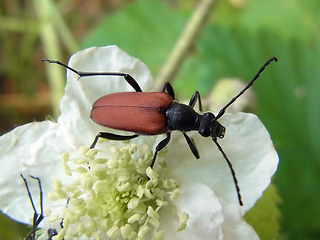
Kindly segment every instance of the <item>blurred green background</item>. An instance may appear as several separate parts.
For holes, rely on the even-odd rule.
[[[253,87],[257,100],[255,112],[267,127],[280,157],[279,167],[273,181],[278,190],[281,200],[279,207],[282,216],[280,220],[281,230],[278,239],[320,239],[320,127],[320,47],[319,43],[320,23],[320,0],[220,0],[212,11],[209,21],[190,51],[177,75],[172,82],[179,98],[189,98],[195,90],[199,90],[203,96],[214,86],[218,79],[226,77],[237,77],[247,82],[268,58],[276,55],[280,62],[271,66],[264,72],[262,77]],[[156,76],[186,24],[200,1],[190,0],[168,0],[164,1],[148,0],[90,0],[58,0],[54,1],[46,0],[20,1],[2,0],[0,10],[0,134],[4,133],[19,125],[36,120],[43,120],[49,115],[55,118],[58,114],[58,103],[63,91],[65,78],[64,71],[54,72],[39,60],[49,58],[67,62],[69,56],[77,50],[88,47],[115,44],[144,62]],[[17,239],[28,231],[25,226],[11,221],[2,215],[0,221],[0,239]],[[257,232],[262,239],[271,239],[276,237]]]

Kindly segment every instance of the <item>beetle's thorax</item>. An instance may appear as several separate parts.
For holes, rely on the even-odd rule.
[[[177,130],[185,132],[194,130],[198,131],[200,135],[204,137],[223,138],[225,133],[225,127],[220,124],[216,119],[214,114],[210,112],[205,113],[202,115],[196,112],[194,109],[187,105],[176,102],[172,102],[167,109],[165,113],[166,115],[166,126],[169,131]]]
[[[185,132],[187,131],[198,130],[199,126],[199,117],[202,116],[195,111],[189,106],[181,103],[176,102],[172,102],[169,106],[166,111],[166,119],[167,129],[170,131],[177,130]]]

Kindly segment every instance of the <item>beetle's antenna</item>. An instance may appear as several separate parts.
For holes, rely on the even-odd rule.
[[[219,150],[222,154],[228,165],[231,172],[233,178],[234,184],[236,188],[238,199],[240,205],[243,206],[243,203],[241,199],[240,189],[238,185],[238,183],[235,172],[232,166],[232,164],[224,152],[222,148],[218,142],[216,137],[212,137],[212,139],[218,148]]]
[[[81,77],[82,76],[78,73],[80,72],[74,69],[59,61],[52,60],[46,59],[42,59],[41,61],[43,62],[48,61],[46,62],[57,64],[63,66],[65,68],[70,70],[75,73]]]
[[[37,180],[38,182],[40,193],[40,215],[37,221],[37,225],[39,225],[39,224],[42,220],[44,218],[43,215],[43,194],[41,182],[39,177],[35,177],[31,175],[30,176],[30,177]]]
[[[25,239],[35,239],[36,229],[37,227],[43,219],[44,218],[43,213],[43,195],[41,183],[40,179],[38,177],[30,176],[38,181],[38,183],[40,191],[40,213],[39,215],[35,207],[31,194],[26,178],[21,174],[20,175],[24,182],[25,186],[26,187],[30,202],[31,202],[33,210],[34,210],[33,224],[33,228],[32,230]]]
[[[41,61],[47,61],[47,62],[60,65],[73,72],[80,76],[79,78],[83,77],[92,76],[96,76],[100,75],[107,76],[113,75],[114,76],[125,76],[129,74],[114,72],[87,72],[77,71],[76,69],[72,68],[65,64],[59,61],[46,59],[42,59]]]
[[[37,213],[34,203],[32,199],[31,193],[26,179],[23,175],[24,174],[20,174],[20,175],[24,182],[25,186],[26,187],[29,199],[32,205],[32,207],[35,213],[37,214]]]
[[[78,80],[82,77],[95,76],[121,76],[133,87],[136,92],[142,92],[142,91],[139,85],[134,78],[130,75],[125,73],[115,72],[86,72],[78,71],[75,69],[74,69],[59,61],[46,59],[42,59],[41,61],[46,61],[50,63],[58,64],[75,73],[80,76],[79,77]]]
[[[225,105],[219,112],[215,118],[215,120],[219,119],[225,112],[226,109],[233,103],[249,88],[253,85],[254,81],[258,79],[260,75],[269,64],[273,61],[277,62],[279,60],[275,57],[272,57],[262,66],[253,78],[240,92]]]

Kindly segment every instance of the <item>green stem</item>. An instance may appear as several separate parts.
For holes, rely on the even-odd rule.
[[[51,19],[54,23],[55,28],[66,47],[69,53],[72,54],[79,50],[79,46],[73,35],[65,23],[62,16],[61,15],[52,1],[53,0],[47,0],[48,7],[51,11]]]
[[[184,60],[187,56],[190,51],[195,44],[200,34],[201,30],[205,27],[210,15],[213,11],[216,4],[218,0],[202,0],[197,7],[190,19],[181,35],[177,41],[172,51],[160,70],[156,79],[156,84],[159,86],[163,86],[165,82],[170,82],[178,72]]]
[[[54,26],[51,20],[52,18],[47,0],[33,0],[36,11],[38,15],[40,28],[40,36],[44,52],[45,58],[61,59],[62,54],[60,50],[57,35],[55,31]],[[56,118],[59,114],[59,102],[63,95],[65,83],[65,73],[62,69],[47,67],[47,74],[49,82],[51,98],[51,102],[53,110],[53,117]]]

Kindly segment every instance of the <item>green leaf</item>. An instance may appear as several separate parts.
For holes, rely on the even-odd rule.
[[[311,41],[291,40],[285,39],[274,33],[265,31],[255,34],[236,29],[218,26],[208,28],[198,48],[202,59],[207,69],[196,69],[206,73],[209,82],[224,77],[241,77],[246,83],[250,80],[267,59],[275,55],[279,58],[279,62],[268,66],[253,87],[257,94],[258,99],[257,106],[257,114],[269,131],[280,157],[280,161],[275,181],[283,202],[280,208],[283,214],[283,230],[290,239],[298,239],[303,236],[309,236],[313,237],[319,234],[320,218],[320,207],[319,203],[320,197],[319,185],[320,179],[320,150],[319,146],[320,118],[320,97],[319,93],[320,85],[319,77],[320,73],[320,50],[319,39],[315,38]]]
[[[98,46],[102,46],[114,44],[118,46],[133,56],[137,57],[146,64],[153,73],[157,71],[157,70],[168,55],[170,50],[173,46],[184,26],[186,19],[169,8],[163,3],[159,1],[149,0],[140,0],[128,6],[121,11],[105,19],[95,28],[90,36],[83,42],[83,47]]]
[[[27,225],[17,222],[10,218],[6,215],[1,212],[0,213],[0,239],[13,240],[20,239],[28,235],[29,230]]]
[[[281,213],[278,207],[278,205],[281,201],[276,188],[272,183],[265,191],[262,196],[257,202],[253,208],[248,211],[244,217],[247,222],[253,227],[259,236],[261,240],[267,240],[278,239],[280,232],[280,225]]]
[[[317,31],[320,20],[319,13],[320,2],[316,0],[303,1],[297,0],[284,1],[274,0],[246,0],[243,7],[236,8],[229,3],[231,2],[225,1],[221,2],[218,11],[216,11],[216,24],[241,29],[252,33],[256,33],[262,30],[270,32],[278,33],[281,38],[286,39],[297,39],[306,40],[312,38],[315,31]]]

